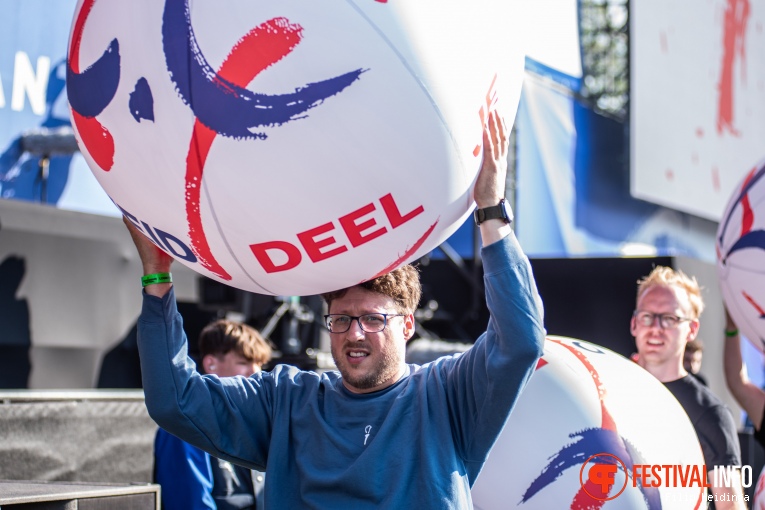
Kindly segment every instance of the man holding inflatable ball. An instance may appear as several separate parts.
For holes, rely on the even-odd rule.
[[[510,227],[509,211],[503,206],[507,160],[507,128],[496,112],[490,115],[483,136],[484,156],[473,194],[478,207],[476,222],[480,224],[487,304],[491,314],[487,329],[468,352],[421,366],[405,364],[405,345],[414,333],[414,312],[422,293],[416,269],[407,265],[369,282],[323,295],[329,307],[325,322],[330,332],[332,355],[339,370],[318,374],[283,365],[249,377],[219,378],[200,375],[187,357],[187,345],[171,284],[154,275],[169,272],[172,259],[154,245],[125,219],[143,262],[145,294],[137,331],[148,412],[161,427],[215,456],[254,469],[266,470],[265,506],[285,508],[387,509],[402,508],[472,508],[470,489],[542,353],[544,336],[542,307],[530,267]]]

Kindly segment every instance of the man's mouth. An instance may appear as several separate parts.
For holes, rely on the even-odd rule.
[[[362,350],[355,349],[353,350],[346,350],[346,358],[349,364],[354,365],[360,365],[370,356],[370,352]]]

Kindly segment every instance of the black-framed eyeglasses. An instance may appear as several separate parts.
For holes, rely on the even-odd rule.
[[[677,327],[681,322],[694,320],[693,319],[684,317],[677,316],[673,314],[663,314],[653,313],[645,311],[635,310],[633,314],[637,323],[645,327],[652,327],[658,317],[660,328],[663,329],[671,329]]]
[[[388,318],[392,317],[405,316],[403,314],[371,313],[358,316],[352,316],[345,314],[332,314],[324,315],[325,323],[328,330],[332,333],[343,333],[349,330],[353,321],[357,321],[363,332],[374,333],[383,331],[386,327]]]

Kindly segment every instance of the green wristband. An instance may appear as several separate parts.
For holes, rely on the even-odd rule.
[[[149,274],[141,277],[142,286],[145,287],[149,285],[155,284],[166,283],[172,283],[172,274],[168,272],[160,273]]]
[[[738,329],[732,330],[727,330],[726,328],[725,332],[725,336],[731,338],[729,337],[734,337],[738,335],[739,333]]]

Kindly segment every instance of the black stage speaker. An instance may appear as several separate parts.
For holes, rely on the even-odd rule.
[[[0,393],[0,480],[19,480],[118,483],[148,483],[152,481],[153,463],[153,442],[157,427],[147,414],[142,390],[69,390],[53,391],[31,390],[7,390]]]

